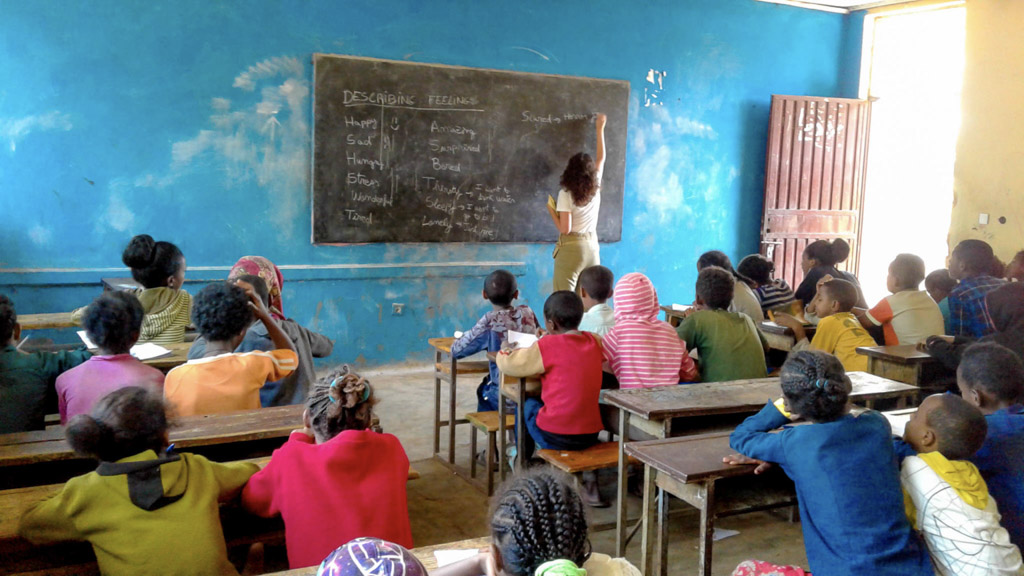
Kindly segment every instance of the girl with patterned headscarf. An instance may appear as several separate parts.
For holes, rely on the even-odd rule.
[[[230,271],[228,279],[232,280],[241,275],[252,275],[263,279],[268,288],[269,296],[269,306],[272,316],[276,319],[281,320],[285,319],[282,298],[283,276],[279,268],[266,258],[259,256],[244,256],[237,261]]]
[[[397,437],[371,430],[372,408],[376,401],[370,383],[344,364],[320,379],[311,391],[303,417],[303,428],[292,433],[288,441],[274,453],[270,463],[250,480],[242,494],[243,507],[261,517],[283,516],[287,553],[291,569],[316,565],[341,543],[363,536],[384,539],[411,548],[413,544],[407,506],[408,458]]]

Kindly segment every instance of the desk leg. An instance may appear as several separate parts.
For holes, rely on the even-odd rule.
[[[506,458],[507,438],[506,415],[504,397],[501,395],[499,387],[499,403],[498,401],[499,429],[498,454],[497,458],[499,469],[499,477],[501,482],[504,482],[506,478]],[[503,381],[504,375],[502,374],[499,381]]]
[[[624,451],[624,446],[628,439],[630,422],[630,412],[619,408],[619,430],[618,463],[617,467],[618,475],[618,480],[616,506],[616,557],[625,557],[627,522],[628,464],[628,459]]]
[[[448,452],[448,460],[450,464],[454,464],[455,460],[456,411],[457,367],[457,360],[452,355],[450,364],[451,370],[449,399],[448,432],[449,439]],[[475,453],[470,456],[475,459]]]
[[[440,453],[441,403],[441,381],[437,366],[442,360],[442,356],[440,351],[436,349],[435,354],[434,396],[434,415],[433,454],[436,455]]]
[[[658,498],[657,509],[658,530],[657,541],[659,572],[661,576],[667,576],[668,572],[668,565],[667,561],[668,549],[668,507],[670,496],[668,492],[661,488],[658,488],[657,493]]]
[[[516,412],[517,446],[517,455],[515,463],[515,471],[519,472],[525,469],[525,460],[527,456],[524,451],[525,444],[526,430],[525,418],[526,378],[520,378],[518,398]]]
[[[700,514],[700,537],[698,562],[699,568],[698,574],[702,576],[711,576],[713,548],[714,524],[715,494],[715,481],[711,478],[700,485],[699,496],[702,503]]]
[[[645,463],[644,470],[643,505],[642,516],[642,556],[641,563],[644,576],[651,576],[655,575],[656,529],[658,519],[654,517],[658,510],[656,479],[657,471]]]

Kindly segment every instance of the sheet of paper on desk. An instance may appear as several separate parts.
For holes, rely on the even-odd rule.
[[[892,434],[896,436],[902,437],[904,433],[905,427],[911,417],[911,413],[901,414],[891,414],[883,412],[883,416],[889,421],[892,430]]]
[[[96,349],[97,347],[89,338],[85,330],[76,331],[78,336],[82,341],[87,349]]]
[[[143,344],[137,344],[130,349],[130,354],[139,360],[142,361],[158,358],[170,355],[172,352],[168,349],[152,343],[145,343]]]
[[[536,335],[509,330],[507,334],[507,342],[514,348],[528,348],[538,341]]]
[[[437,563],[438,568],[440,568],[475,556],[479,553],[479,549],[460,549],[458,550],[435,550],[434,553]]]
[[[681,311],[679,312],[685,311],[691,308],[693,306],[673,303],[670,308],[674,311]]]
[[[462,337],[464,333],[463,331],[455,331],[453,334],[454,338],[456,338],[457,339]]]

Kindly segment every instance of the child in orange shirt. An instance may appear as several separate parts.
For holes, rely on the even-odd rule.
[[[238,286],[226,283],[215,283],[205,287],[196,295],[192,319],[207,342],[203,357],[174,368],[166,375],[164,395],[180,416],[225,412],[260,408],[259,390],[268,381],[279,380],[294,370],[298,363],[293,343],[277,324],[261,299],[252,291],[247,292]],[[262,322],[277,349],[265,352],[232,353],[243,339],[254,315]]]

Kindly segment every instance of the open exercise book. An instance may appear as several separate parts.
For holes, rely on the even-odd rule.
[[[130,349],[130,354],[138,360],[143,361],[159,358],[171,355],[172,351],[156,344],[150,343],[144,343],[142,344],[137,344]],[[88,349],[93,350],[98,348],[88,337],[85,331],[77,331],[78,335]]]

